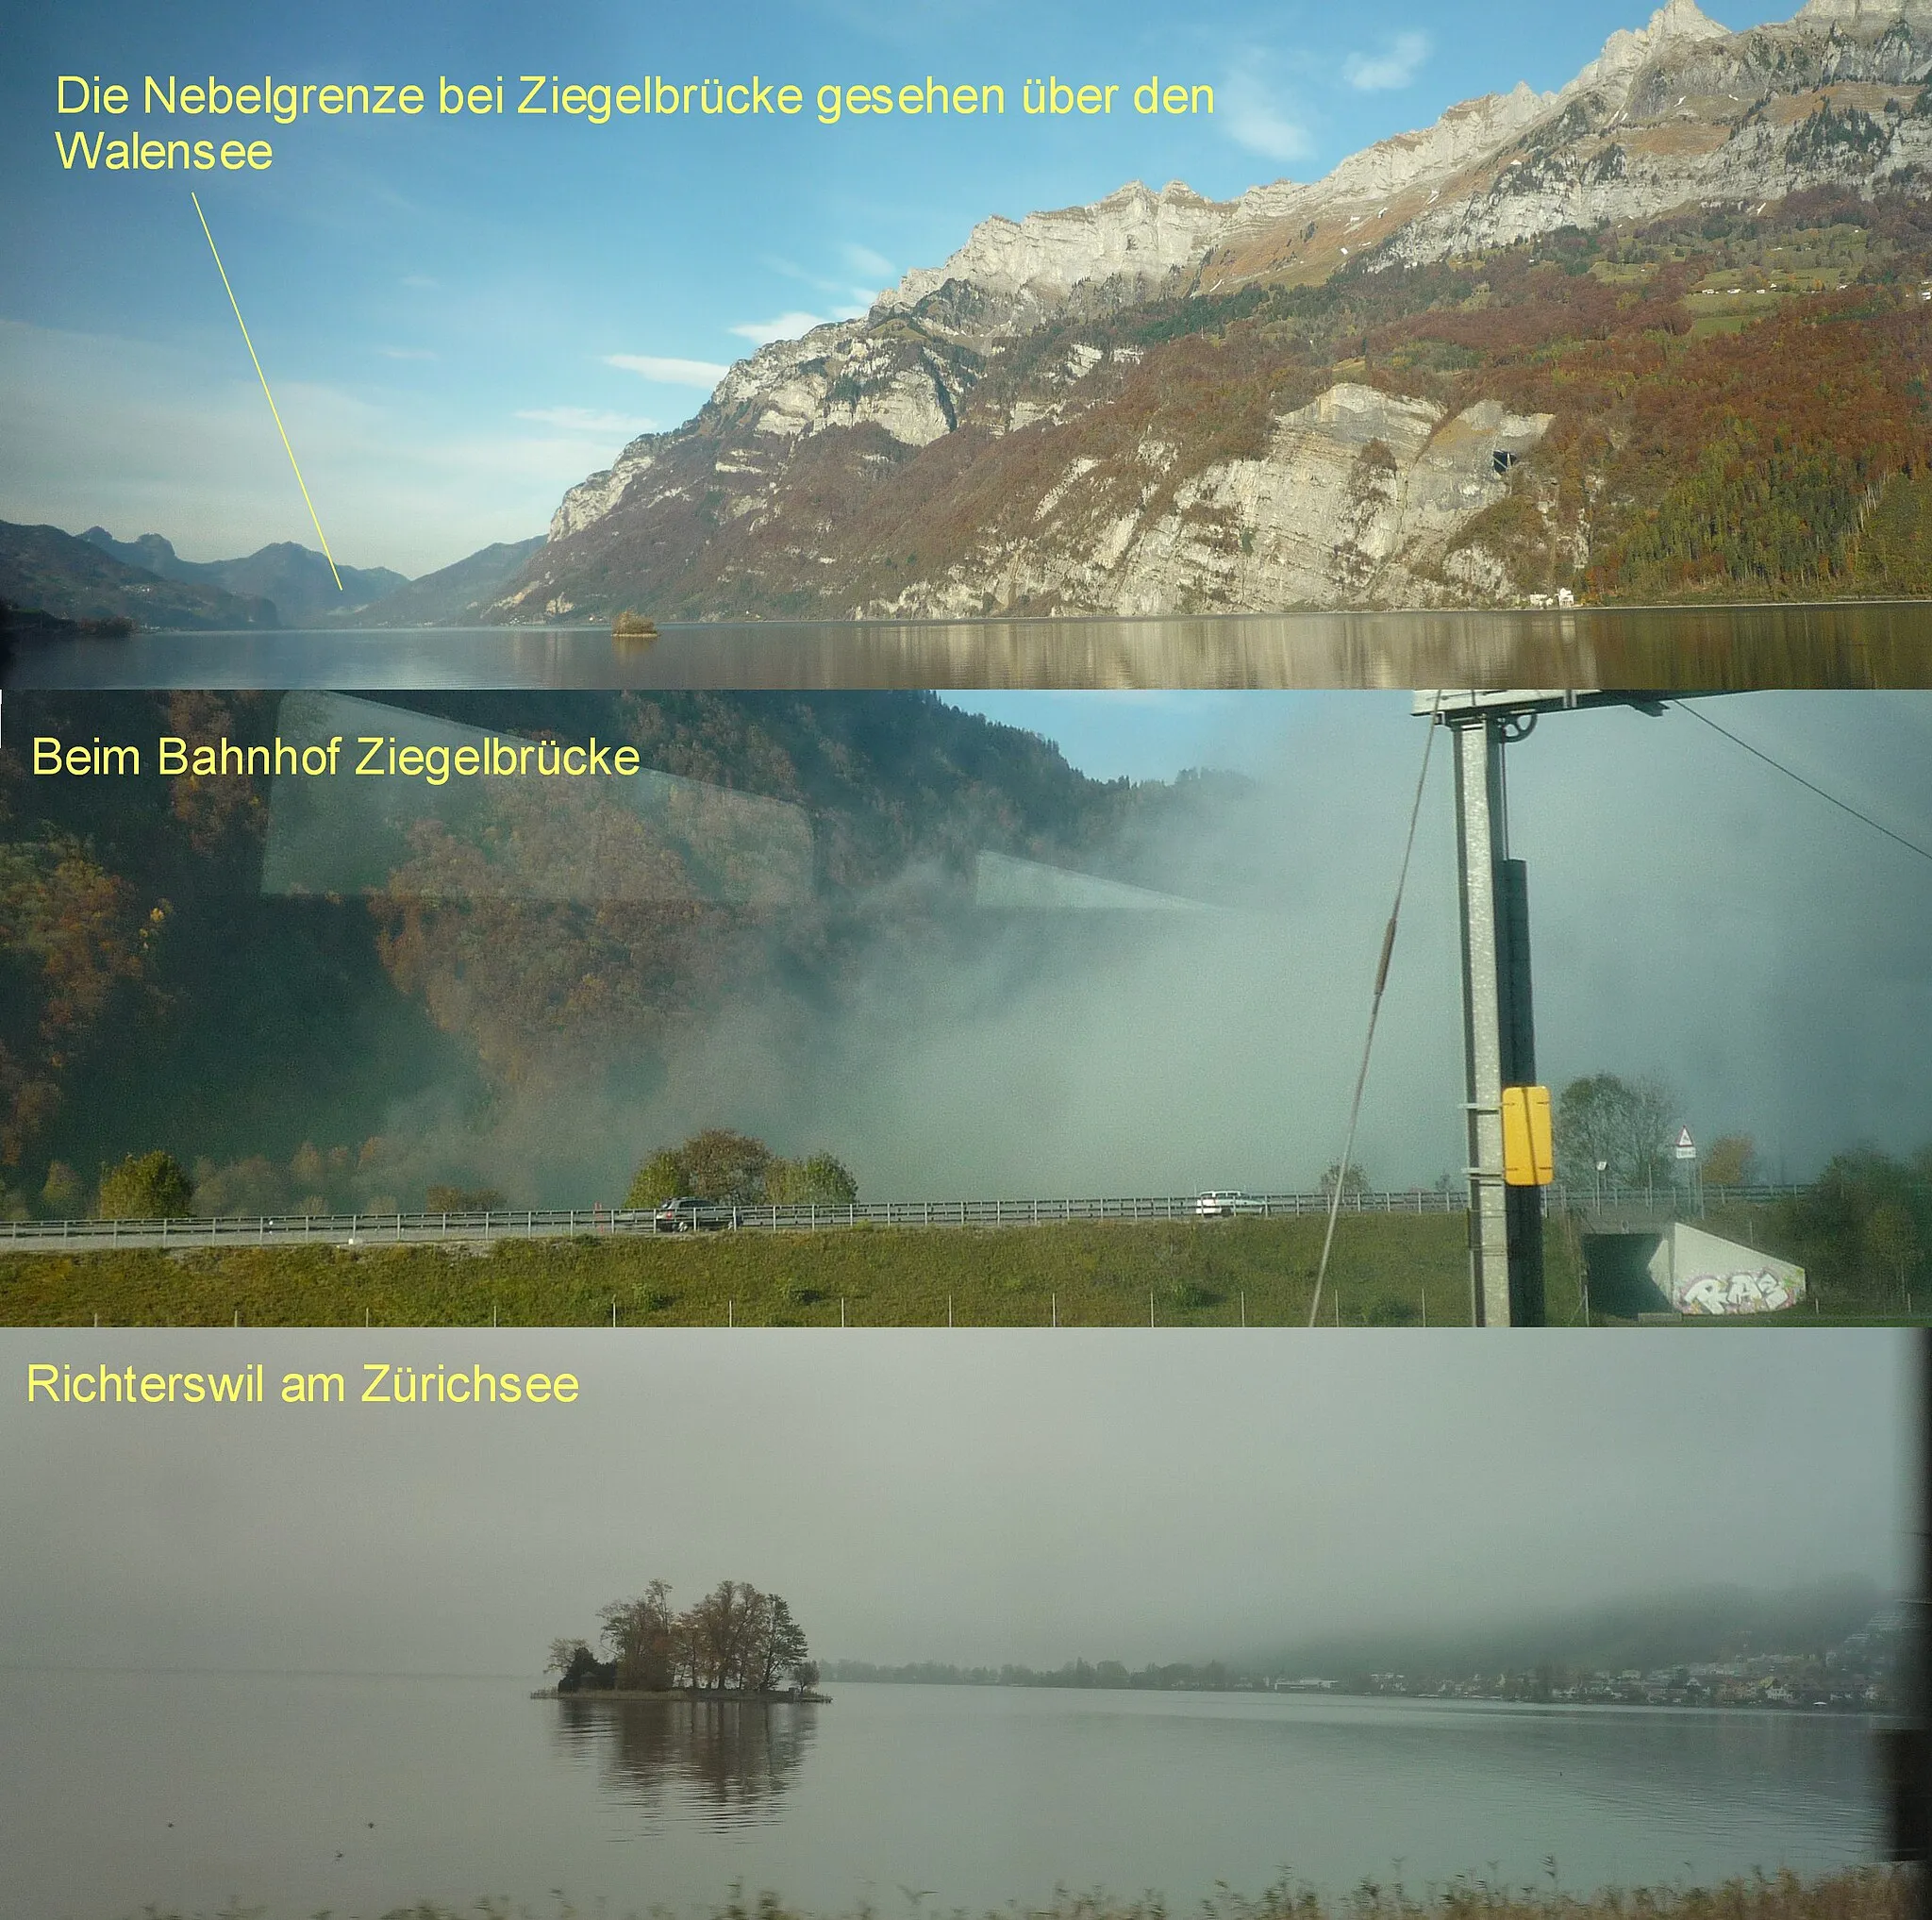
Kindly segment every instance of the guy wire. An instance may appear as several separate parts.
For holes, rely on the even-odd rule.
[[[1345,1142],[1331,1193],[1326,1226],[1307,1326],[1316,1325],[1343,1190],[1346,1181],[1376,1026],[1391,959],[1435,733],[1439,725],[1441,693],[1438,690],[1431,707],[1424,754],[1416,786],[1391,911],[1386,927],[1375,976],[1366,1036],[1350,1110]]]

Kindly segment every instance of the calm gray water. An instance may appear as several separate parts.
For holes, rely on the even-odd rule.
[[[1932,686],[1932,601],[1791,607],[1445,613],[1318,613],[1162,620],[1080,619],[912,623],[713,624],[666,626],[657,642],[615,643],[608,630],[583,627],[169,633],[23,643],[0,668],[5,684],[25,688],[328,688],[341,690],[450,687],[708,688],[1410,688],[1418,686],[1690,689]]]
[[[505,1896],[550,1912],[559,1893],[581,1912],[686,1911],[722,1899],[734,1881],[824,1911],[872,1901],[884,1920],[914,1912],[1041,1902],[1057,1885],[1193,1899],[1226,1884],[1257,1892],[1284,1872],[1336,1892],[1369,1875],[1419,1890],[1458,1875],[1541,1883],[1550,1856],[1563,1887],[1711,1880],[1758,1868],[1815,1871],[1872,1858],[1878,1848],[1871,1721],[1790,1712],[1531,1709],[1311,1696],[1169,1695],[837,1684],[829,1706],[762,1708],[539,1701],[516,1679],[14,1672],[0,1674],[0,1843],[7,1912],[23,1920],[117,1920],[149,1904],[207,1912],[231,1898],[284,1915],[378,1913],[406,1900]]]

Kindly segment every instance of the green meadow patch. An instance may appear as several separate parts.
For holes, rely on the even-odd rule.
[[[1302,1218],[1167,1223],[1081,1223],[992,1229],[849,1228],[815,1233],[724,1232],[658,1237],[580,1236],[350,1248],[283,1246],[18,1255],[0,1259],[0,1325],[77,1325],[275,1326],[641,1326],[976,1327],[1224,1327],[1304,1324],[1307,1318],[1324,1222]],[[1470,1294],[1462,1216],[1345,1215],[1340,1223],[1321,1317],[1324,1323],[1391,1326],[1467,1324]],[[1574,1279],[1552,1274],[1552,1318],[1574,1312]]]

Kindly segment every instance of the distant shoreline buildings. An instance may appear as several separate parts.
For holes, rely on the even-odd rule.
[[[1258,1692],[1543,1704],[1743,1709],[1766,1708],[1883,1713],[1896,1706],[1904,1621],[1893,1608],[1822,1653],[1768,1651],[1649,1667],[1594,1668],[1551,1661],[1455,1672],[1424,1668],[1299,1676],[1230,1666],[1224,1663],[1150,1665],[1131,1673],[1122,1662],[1075,1661],[1052,1671],[1015,1665],[967,1667],[929,1661],[891,1666],[854,1661],[826,1661],[823,1672],[827,1682],[1044,1687],[1122,1691]]]

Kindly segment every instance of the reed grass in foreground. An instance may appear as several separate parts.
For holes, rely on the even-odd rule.
[[[1075,1895],[1060,1889],[1043,1909],[1008,1907],[983,1916],[988,1920],[1914,1920],[1918,1884],[1913,1869],[1874,1864],[1807,1878],[1789,1872],[1731,1879],[1714,1887],[1608,1888],[1585,1896],[1567,1893],[1555,1884],[1515,1887],[1461,1878],[1417,1896],[1401,1885],[1364,1880],[1350,1894],[1331,1899],[1286,1880],[1253,1897],[1224,1889],[1195,1903],[1172,1904],[1155,1894],[1125,1901],[1101,1892]],[[577,1920],[581,1911],[560,1897],[541,1911],[488,1897],[461,1909],[425,1901],[387,1910],[379,1920]],[[749,1899],[736,1887],[723,1905],[711,1908],[702,1920],[895,1920],[891,1912],[867,1906],[830,1915],[792,1907],[769,1891]],[[147,1907],[141,1920],[282,1920],[269,1909],[230,1904],[207,1914]],[[631,1912],[631,1920],[671,1920],[672,1910],[655,1906]],[[311,1920],[352,1920],[352,1915],[317,1915]],[[947,1920],[969,1920],[962,1908]],[[610,1920],[601,1902],[598,1920]],[[915,1898],[908,1911],[922,1912]]]

